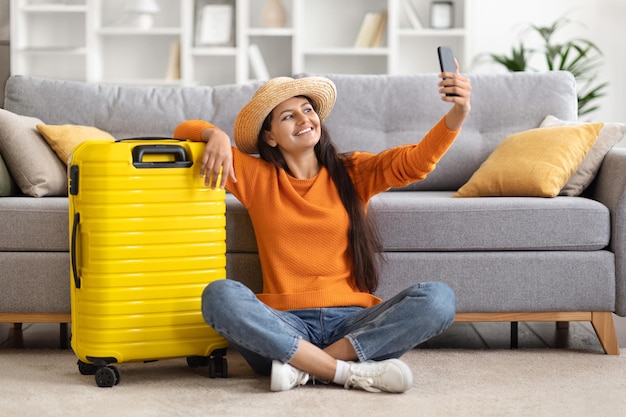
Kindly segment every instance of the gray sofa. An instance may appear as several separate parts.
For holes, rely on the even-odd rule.
[[[563,120],[576,120],[575,80],[569,73],[553,72],[549,73],[471,74],[473,90],[472,113],[456,142],[427,179],[400,190],[388,191],[374,198],[370,205],[382,232],[387,260],[378,293],[383,299],[414,282],[440,279],[453,287],[457,295],[457,321],[591,321],[606,353],[620,354],[611,314],[626,315],[626,201],[626,149],[614,148],[607,154],[593,183],[582,196],[452,198],[452,194],[468,180],[506,135],[538,127],[547,114]],[[19,115],[35,117],[50,125],[72,124],[98,127],[119,139],[140,136],[170,136],[177,123],[187,119],[206,119],[231,132],[235,116],[260,83],[208,87],[160,87],[104,85],[13,76],[6,85],[5,110]],[[0,267],[0,322],[69,322],[70,314],[67,198],[63,196],[13,196],[0,198]],[[377,152],[398,144],[416,142],[450,107],[438,99],[435,73],[404,76],[368,75],[328,75],[338,84],[338,101],[326,124],[341,151],[362,150]],[[259,292],[261,281],[254,234],[248,215],[232,195],[227,195],[227,275]]]

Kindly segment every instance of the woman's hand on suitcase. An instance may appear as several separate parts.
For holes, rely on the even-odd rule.
[[[219,178],[219,186],[222,190],[225,185],[227,178],[230,178],[232,182],[237,182],[233,166],[232,146],[229,136],[221,130],[216,128],[206,128],[201,133],[201,138],[206,144],[200,168],[200,175],[205,178],[205,185],[209,186],[214,190],[218,185]]]

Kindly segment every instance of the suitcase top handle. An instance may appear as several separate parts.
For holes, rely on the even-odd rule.
[[[188,157],[186,148],[182,146],[173,144],[148,144],[135,146],[132,151],[133,161],[133,165],[138,168],[187,168],[192,166],[193,162]],[[152,155],[173,156],[173,160],[157,161],[145,161],[144,158],[148,155]]]

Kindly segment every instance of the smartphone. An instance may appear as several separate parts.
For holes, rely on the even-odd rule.
[[[456,72],[456,68],[453,51],[450,47],[442,46],[437,47],[440,66],[441,72]]]
[[[441,72],[456,72],[456,66],[453,52],[450,47],[442,46],[437,47]],[[456,94],[446,93],[446,96],[456,96]]]

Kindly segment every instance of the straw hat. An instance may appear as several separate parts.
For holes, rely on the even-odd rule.
[[[251,154],[258,153],[257,140],[264,120],[277,105],[290,98],[297,96],[306,96],[312,101],[320,120],[324,121],[331,111],[336,99],[336,87],[332,81],[323,77],[308,77],[295,79],[288,77],[277,77],[268,81],[259,88],[251,99],[242,109],[237,116],[234,127],[234,140],[237,148],[243,152]]]

